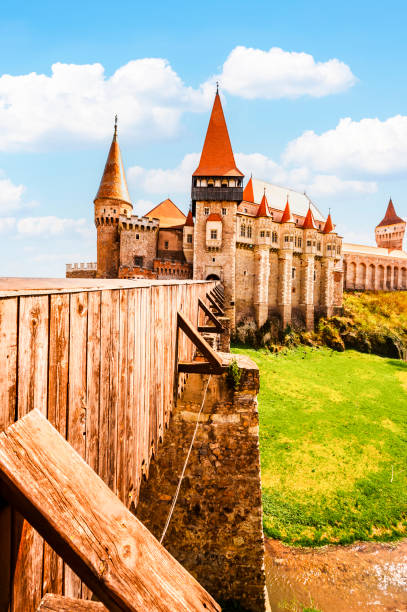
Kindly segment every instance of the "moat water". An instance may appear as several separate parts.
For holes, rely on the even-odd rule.
[[[266,540],[266,570],[267,584],[272,612],[301,612],[305,608],[315,609],[322,612],[359,612],[363,611],[382,612],[407,612],[407,540],[389,544],[366,542],[356,543],[350,546],[332,546],[315,549],[303,549],[284,546],[280,541]]]

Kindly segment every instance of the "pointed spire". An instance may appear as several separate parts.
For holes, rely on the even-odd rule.
[[[254,203],[254,194],[253,189],[252,176],[251,176],[243,191],[243,200],[247,201],[248,202]]]
[[[289,204],[288,197],[287,198],[286,206],[281,219],[280,223],[294,222],[291,212]]]
[[[185,226],[192,227],[194,227],[194,223],[193,219],[192,212],[190,209],[186,218],[185,225]]]
[[[194,172],[193,176],[236,176],[241,177],[245,175],[237,168],[234,157],[219,94],[217,90],[216,94],[203,148],[198,168]]]
[[[334,228],[333,225],[330,212],[329,212],[323,231],[324,234],[327,234],[332,232]]]
[[[390,225],[397,223],[403,223],[404,221],[403,219],[398,216],[396,212],[391,198],[390,198],[386,212],[385,216],[384,217],[377,227],[385,226]]]
[[[267,200],[266,195],[264,190],[263,198],[262,199],[257,212],[257,217],[271,217],[271,216]]]
[[[120,149],[117,139],[117,114],[115,118],[114,133],[112,143],[108,155],[98,192],[96,196],[95,201],[99,199],[110,199],[119,200],[131,204]]]
[[[311,207],[309,206],[303,225],[303,229],[316,229],[316,227],[312,211],[311,212]]]

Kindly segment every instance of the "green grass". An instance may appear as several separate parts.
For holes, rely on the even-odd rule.
[[[407,364],[400,361],[351,351],[339,353],[326,348],[314,349],[302,347],[275,355],[265,350],[233,349],[250,357],[259,365],[261,386],[259,395],[260,439],[264,520],[264,530],[267,535],[291,544],[310,546],[332,543],[348,543],[358,540],[391,540],[407,535]]]

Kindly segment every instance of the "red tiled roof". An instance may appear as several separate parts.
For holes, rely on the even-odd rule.
[[[282,217],[280,221],[282,223],[290,222],[294,222],[292,217],[290,208],[288,200],[288,198],[286,204]]]
[[[309,206],[303,225],[303,229],[316,229],[315,223],[312,212],[310,207]]]
[[[120,149],[117,139],[117,129],[115,125],[114,135],[110,148],[100,184],[95,200],[106,198],[118,200],[131,204],[130,196],[129,195]]]
[[[333,225],[330,213],[329,212],[323,231],[326,235],[327,234],[333,231]]]
[[[264,193],[256,215],[258,217],[271,217],[271,215],[265,193]]]
[[[224,115],[219,94],[216,93],[213,107],[204,143],[198,168],[194,171],[193,176],[244,176],[236,166],[232,148]]]
[[[385,216],[383,219],[377,226],[378,227],[391,225],[397,223],[403,223],[404,221],[403,219],[398,216],[396,212],[391,197],[388,205]]]
[[[244,189],[243,194],[243,199],[244,201],[254,203],[254,196],[252,178],[251,176],[250,178]]]
[[[221,216],[219,214],[215,213],[211,213],[207,218],[207,221],[222,221]]]
[[[185,223],[185,226],[193,227],[194,226],[193,215],[192,217],[192,212],[193,211],[189,210]]]
[[[160,226],[161,228],[177,226],[178,225],[184,225],[186,220],[185,214],[173,203],[171,199],[168,198],[162,202],[148,212],[145,216],[152,218],[158,218],[160,221]]]

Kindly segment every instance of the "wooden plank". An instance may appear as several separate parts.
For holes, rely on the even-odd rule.
[[[55,594],[47,594],[42,600],[36,612],[108,612],[106,607],[102,603],[83,600],[85,599],[77,599],[65,597]]]
[[[109,381],[108,434],[108,484],[112,491],[117,492],[117,430],[118,416],[119,394],[119,370],[120,348],[120,291],[113,291],[112,295],[111,318],[111,363]]]
[[[48,398],[48,419],[64,438],[66,434],[66,420],[68,400],[69,330],[69,294],[50,295],[49,349]],[[63,561],[48,544],[44,541],[43,583],[42,595],[50,592],[63,594]]]
[[[100,384],[100,360],[101,292],[88,292],[88,299],[87,328],[87,344],[86,403],[87,408],[86,413],[86,442],[85,457],[88,464],[97,474],[98,470],[99,450],[99,406]],[[91,599],[92,593],[86,585],[82,583],[82,599]]]
[[[198,583],[158,542],[134,515],[129,511],[69,444],[38,411],[34,410],[0,434],[0,494],[19,510],[87,584],[111,612],[125,611],[189,612],[221,609]],[[30,609],[31,596],[26,601],[26,610]]]
[[[217,303],[213,298],[210,293],[207,293],[207,298],[213,308],[218,316],[225,316],[225,314],[223,310],[221,309]]]
[[[197,361],[193,362],[178,362],[178,371],[184,373],[190,373],[213,374],[222,374],[225,370],[225,368],[216,366],[206,361]]]
[[[110,393],[110,383],[109,383],[112,358],[111,323],[112,309],[112,290],[106,290],[101,292],[101,354],[100,377],[100,392],[99,415],[99,444],[98,473],[104,482],[108,483],[108,443],[109,421]]]
[[[28,296],[20,298],[19,303],[18,373],[18,400],[17,413],[19,418],[26,414],[36,406],[45,416],[47,412],[48,345],[49,301],[49,296]],[[42,539],[35,529],[17,513],[13,514],[13,568],[14,572],[12,590],[13,612],[31,612],[35,610],[41,600],[42,592],[43,552],[44,545]]]
[[[69,379],[68,409],[67,422],[67,439],[73,448],[85,459],[86,450],[86,420],[87,408],[86,403],[87,399],[86,386],[87,346],[87,320],[88,296],[86,292],[70,294],[70,304]],[[80,598],[82,594],[82,586],[80,580],[69,567],[65,567],[64,576],[64,594],[70,597]]]
[[[17,298],[0,299],[0,421],[0,433],[15,421],[16,401],[17,357],[17,325],[18,303]],[[0,565],[0,610],[8,610],[10,602],[11,558],[11,541],[12,515],[10,506],[3,504],[0,508],[0,540],[1,544]]]
[[[125,449],[126,479],[124,485],[124,490],[123,501],[128,508],[134,508],[135,488],[138,479],[134,480],[135,474],[135,455],[136,455],[134,430],[135,424],[135,398],[138,392],[138,388],[135,388],[135,377],[138,364],[135,363],[136,321],[136,298],[137,290],[128,290],[128,320],[127,339],[128,343],[127,362],[128,373],[127,388],[127,410],[125,416]]]
[[[180,328],[196,347],[211,364],[215,366],[222,367],[222,361],[220,357],[205,340],[192,325],[186,318],[182,313],[178,312],[177,317],[177,323]]]
[[[118,397],[118,406],[116,430],[116,447],[117,451],[116,466],[116,484],[115,491],[122,502],[126,503],[127,468],[126,455],[126,428],[128,392],[128,290],[120,290],[119,295],[120,320],[119,321],[119,374]]]

